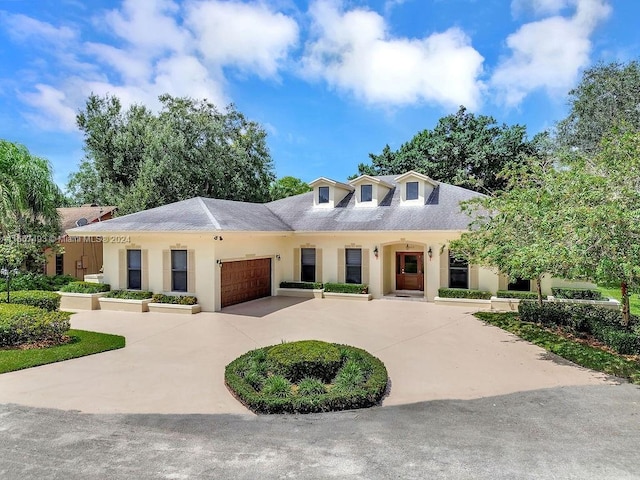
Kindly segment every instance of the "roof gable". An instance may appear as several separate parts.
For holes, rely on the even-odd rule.
[[[396,182],[400,183],[413,180],[423,181],[428,183],[432,186],[435,187],[440,183],[423,174],[414,171],[410,171],[395,178]]]

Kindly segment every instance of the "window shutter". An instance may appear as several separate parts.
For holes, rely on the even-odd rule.
[[[477,265],[470,265],[469,268],[469,281],[470,289],[478,289],[479,285],[479,269]]]
[[[294,248],[293,277],[293,281],[300,281],[301,277],[301,249],[299,248]]]
[[[369,285],[369,268],[370,260],[369,262],[370,253],[369,255],[370,249],[362,249],[362,259],[361,257],[362,264],[362,284]]]
[[[163,270],[163,291],[167,292],[171,291],[171,250],[163,250],[162,254],[163,256],[163,262],[162,266]]]
[[[142,282],[141,286],[142,290],[149,290],[149,274],[148,270],[149,266],[148,259],[148,250],[141,250],[141,282]]]
[[[449,287],[449,249],[445,247],[440,255],[440,287],[445,288]]]
[[[345,249],[343,248],[338,249],[337,270],[337,279],[338,283],[345,283]]]
[[[187,291],[190,293],[195,293],[195,250],[187,250]]]
[[[126,289],[128,287],[127,282],[127,263],[126,256],[127,252],[126,249],[119,249],[118,254],[118,272],[119,276],[118,277],[119,281],[118,288],[122,289]]]
[[[323,282],[323,263],[322,249],[318,248],[316,250],[316,282],[324,283]]]

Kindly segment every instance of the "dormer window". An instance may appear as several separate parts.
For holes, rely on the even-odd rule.
[[[360,201],[363,202],[371,202],[373,198],[373,186],[370,184],[364,184],[362,185],[361,186],[361,192]]]
[[[406,200],[417,200],[419,197],[419,183],[416,181],[406,182]]]
[[[318,203],[320,204],[324,204],[329,203],[329,187],[325,186],[322,186],[318,188]]]

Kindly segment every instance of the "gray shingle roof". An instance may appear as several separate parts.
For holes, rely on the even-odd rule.
[[[353,192],[348,195],[334,208],[313,208],[313,192],[307,193],[264,204],[259,204],[197,197],[71,230],[70,233],[130,232],[153,232],[190,231],[195,232],[226,231],[347,231],[440,230],[464,230],[468,228],[471,218],[460,212],[459,202],[482,196],[482,194],[440,182],[424,205],[400,205],[400,190],[394,187],[378,207],[355,207],[355,198]],[[397,176],[381,176],[377,177],[395,186]]]

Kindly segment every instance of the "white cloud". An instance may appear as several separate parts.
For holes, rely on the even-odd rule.
[[[480,102],[482,87],[479,77],[482,71],[483,58],[470,44],[470,40],[460,29],[454,28],[419,39],[395,38],[388,33],[385,21],[378,13],[362,9],[342,11],[336,2],[320,0],[313,4],[310,10],[316,35],[315,39],[307,44],[303,64],[303,75],[312,78],[322,78],[329,84],[341,90],[350,92],[370,104],[393,105],[410,104],[423,101],[448,106],[456,106],[463,104],[470,108],[476,108]]]
[[[67,43],[75,39],[77,35],[75,31],[68,26],[56,27],[48,23],[27,16],[22,14],[12,14],[0,12],[0,19],[13,39],[20,42],[37,39],[57,44]]]
[[[512,0],[511,6],[511,10],[514,16],[518,17],[529,12],[539,16],[548,15],[554,15],[558,14],[573,3],[573,0]]]
[[[551,94],[560,93],[564,94],[575,82],[580,70],[589,64],[589,56],[591,49],[590,37],[597,25],[609,16],[610,8],[606,0],[570,0],[575,6],[575,13],[572,17],[554,16],[526,24],[507,38],[506,43],[511,52],[497,67],[491,79],[491,84],[497,91],[502,101],[509,106],[516,106],[530,93],[538,89],[545,89]]]
[[[235,66],[254,73],[262,77],[271,77],[276,74],[280,65],[298,41],[298,25],[293,19],[281,13],[272,11],[264,4],[214,0],[195,3],[188,9],[187,22],[192,28],[197,39],[198,48],[206,60],[216,65],[226,65]]]
[[[38,110],[38,114],[28,113],[26,117],[42,128],[66,131],[71,131],[75,130],[75,121],[76,113],[74,109],[68,105],[67,98],[65,93],[48,85],[37,84],[34,91],[20,95],[25,102]]]

